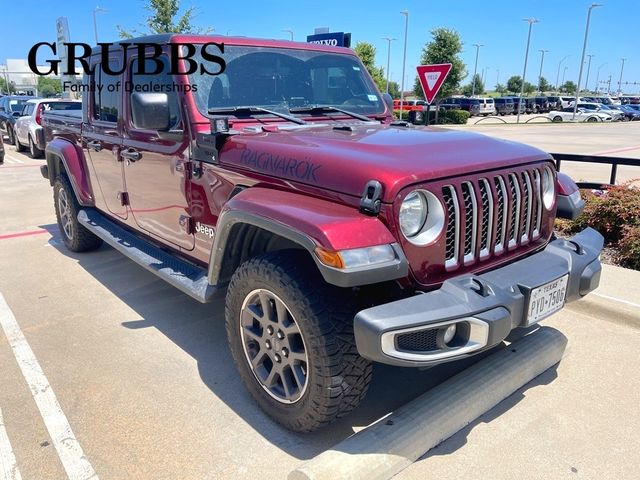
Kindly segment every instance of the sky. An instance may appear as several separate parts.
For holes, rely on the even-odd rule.
[[[592,2],[580,0],[402,0],[398,1],[292,0],[251,0],[218,2],[207,0],[182,0],[182,7],[196,6],[195,26],[214,29],[215,34],[288,39],[290,34],[285,29],[293,30],[295,40],[302,41],[318,27],[328,27],[333,31],[352,32],[352,45],[359,41],[372,42],[377,50],[377,64],[386,67],[388,42],[383,37],[397,37],[391,44],[391,80],[401,83],[405,19],[399,12],[406,9],[409,13],[406,70],[406,89],[411,88],[423,46],[431,38],[430,31],[438,27],[452,28],[459,32],[464,43],[462,56],[469,73],[465,83],[469,82],[473,73],[477,42],[485,46],[480,47],[477,71],[485,74],[486,85],[490,90],[498,81],[504,84],[510,75],[522,75],[529,24],[522,19],[533,17],[540,21],[533,25],[526,79],[535,85],[540,67],[541,49],[546,50],[542,75],[554,85],[557,78],[577,82],[588,8]],[[25,58],[33,44],[42,41],[55,41],[55,19],[60,16],[68,17],[71,41],[95,44],[92,10],[98,5],[107,11],[96,14],[99,41],[117,40],[117,26],[144,31],[143,22],[149,14],[144,0],[0,0],[0,15],[3,25],[0,41],[0,63],[5,63],[6,58]],[[640,53],[637,26],[640,19],[640,0],[599,0],[603,5],[593,10],[586,54],[593,54],[588,88],[594,88],[596,79],[607,80],[611,75],[611,91],[617,90],[622,65],[621,58],[625,58],[623,82],[637,82],[636,86],[623,84],[623,92],[640,93]],[[585,82],[587,67],[585,63],[582,86]]]

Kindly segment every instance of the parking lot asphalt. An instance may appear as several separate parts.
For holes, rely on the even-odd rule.
[[[38,393],[24,371],[32,371],[0,329],[0,448],[10,446],[23,479],[64,479],[66,467],[56,448],[64,448],[51,425],[52,417],[44,415],[35,398],[50,390],[87,461],[101,479],[150,479],[285,478],[292,469],[468,366],[472,361],[424,370],[400,369],[377,365],[369,395],[357,412],[322,431],[307,435],[293,434],[272,423],[250,399],[236,374],[225,342],[222,304],[200,305],[108,247],[84,255],[65,251],[55,225],[51,188],[37,170],[43,160],[33,160],[9,147],[6,161],[0,168],[0,291],[47,383]],[[640,417],[635,414],[640,393],[638,343],[640,339],[638,290],[624,285],[640,285],[640,273],[606,267],[601,294],[569,307],[546,322],[569,337],[568,354],[555,371],[546,373],[401,473],[398,478],[549,478],[636,478],[639,465]]]

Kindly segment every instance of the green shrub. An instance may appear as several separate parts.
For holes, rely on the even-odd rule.
[[[395,119],[400,119],[408,121],[408,119],[409,111],[402,111],[402,119],[400,116],[401,111],[399,110],[393,110],[393,115]]]
[[[615,259],[623,266],[634,269],[640,270],[640,226],[636,225],[627,225],[622,228],[621,236],[617,246],[618,248],[618,252]]]
[[[429,125],[438,124],[466,124],[470,115],[469,112],[462,110],[447,110],[438,112],[436,122],[436,113],[435,108],[429,110]],[[404,112],[403,119],[410,121],[418,116],[419,121],[413,121],[414,124],[421,125],[426,125],[426,111],[417,111],[415,112]],[[393,114],[400,113],[397,109]]]

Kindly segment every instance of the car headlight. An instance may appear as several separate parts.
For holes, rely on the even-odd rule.
[[[424,190],[414,190],[407,195],[401,205],[399,215],[400,229],[407,240],[412,243],[418,245],[424,245],[434,242],[444,227],[444,209],[439,199],[431,192]]]
[[[544,168],[542,178],[542,196],[544,205],[547,210],[551,209],[554,203],[555,199],[555,181],[553,172],[551,168],[548,166]]]

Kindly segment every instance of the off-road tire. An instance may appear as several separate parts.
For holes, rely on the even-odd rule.
[[[231,352],[237,369],[244,384],[261,408],[274,420],[290,430],[301,432],[309,432],[322,427],[352,411],[365,397],[372,374],[372,364],[358,354],[353,334],[353,318],[358,309],[349,292],[325,283],[313,261],[306,252],[294,250],[283,250],[262,255],[246,261],[235,272],[230,282],[226,298],[225,311],[226,331]],[[294,319],[300,331],[308,358],[306,378],[306,389],[294,403],[284,403],[270,395],[254,374],[243,345],[245,341],[241,332],[241,311],[246,298],[257,289],[266,289],[281,299]]]
[[[36,159],[41,158],[43,154],[43,151],[39,148],[38,148],[30,135],[29,135],[28,139],[29,143],[29,151],[31,158]]]
[[[69,180],[65,174],[61,174],[55,179],[53,189],[54,204],[58,225],[64,244],[70,251],[77,252],[82,252],[94,250],[101,246],[102,240],[88,230],[78,222],[77,215],[81,208],[75,196]],[[68,210],[62,211],[63,205],[68,205]],[[61,197],[65,198],[61,202]]]

